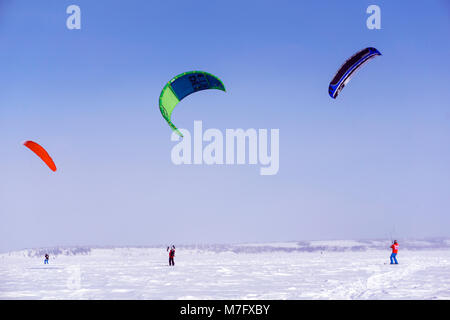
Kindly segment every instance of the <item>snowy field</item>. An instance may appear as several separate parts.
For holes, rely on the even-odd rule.
[[[68,248],[31,249],[0,254],[0,299],[450,299],[450,240],[434,240],[400,241],[399,265],[388,265],[390,252],[386,241],[322,241],[227,245],[177,246],[175,267],[168,267],[166,247],[114,248],[90,248],[86,247]],[[43,265],[44,252],[50,253],[50,265]]]

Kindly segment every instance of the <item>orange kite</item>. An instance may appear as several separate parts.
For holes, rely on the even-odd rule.
[[[35,142],[31,141],[27,141],[22,144],[27,147],[43,160],[54,173],[57,169],[52,159],[44,148]]]

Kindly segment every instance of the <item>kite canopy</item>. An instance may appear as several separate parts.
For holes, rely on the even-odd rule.
[[[329,94],[332,98],[336,98],[340,92],[350,80],[356,71],[360,69],[363,65],[373,58],[381,54],[377,49],[372,47],[368,47],[360,51],[355,54],[344,63],[337,72],[332,80],[329,85]]]
[[[55,172],[57,169],[52,159],[49,155],[44,148],[35,142],[31,141],[27,141],[22,144],[27,147],[43,160],[51,170]]]
[[[182,99],[195,92],[208,89],[216,89],[226,91],[224,86],[221,80],[215,76],[209,73],[201,71],[190,71],[178,75],[169,81],[162,90],[159,100],[159,107],[162,115],[169,125],[179,136],[184,137],[171,120],[171,116],[174,108]]]

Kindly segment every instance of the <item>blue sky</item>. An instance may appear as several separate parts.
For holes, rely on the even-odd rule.
[[[365,238],[385,238],[395,228],[397,238],[449,236],[450,184],[450,114],[448,85],[450,70],[450,5],[445,1],[410,2],[406,1],[137,1],[3,1],[0,6],[1,71],[0,80],[0,250],[59,245],[129,245]],[[223,80],[228,92],[209,90],[189,96],[175,109],[172,120],[178,127],[192,130],[194,120],[202,120],[204,128],[280,129],[280,170],[276,176],[259,176],[259,165],[234,166],[172,165],[170,152],[175,143],[170,140],[171,131],[157,109],[160,90],[171,77],[188,70],[203,70],[213,73]],[[358,73],[334,101],[327,95],[328,84],[340,65],[355,52],[367,46],[376,47],[384,55],[373,60]],[[59,171],[53,173],[20,143],[25,140],[33,140],[44,145],[54,158]],[[71,3],[81,7],[81,30],[68,30],[66,9]],[[381,30],[368,30],[366,9],[372,3],[381,7]]]

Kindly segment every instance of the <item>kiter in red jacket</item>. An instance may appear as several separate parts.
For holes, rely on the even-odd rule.
[[[175,246],[172,246],[172,247],[169,252],[169,265],[173,266],[175,265],[174,261],[175,253]],[[169,251],[169,248],[168,249]]]
[[[396,258],[398,251],[399,245],[397,241],[395,239],[394,242],[391,246],[392,252],[390,258],[390,263],[393,265],[395,260],[395,264],[398,264],[398,262]]]

